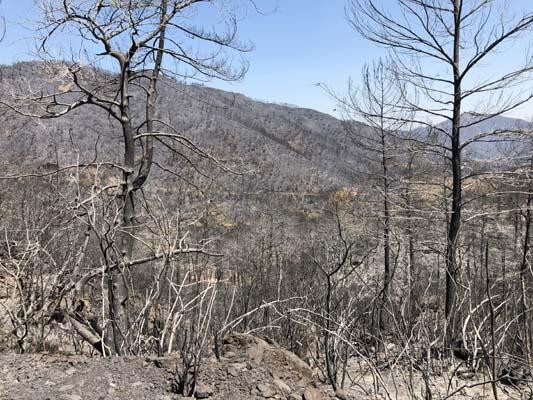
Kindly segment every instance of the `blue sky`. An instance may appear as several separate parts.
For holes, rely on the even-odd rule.
[[[280,0],[277,12],[268,16],[252,15],[242,24],[241,35],[252,38],[256,46],[256,50],[250,57],[250,69],[244,82],[235,84],[215,84],[216,87],[232,89],[260,99],[289,103],[331,113],[335,107],[332,101],[315,83],[321,82],[339,91],[344,88],[350,75],[358,76],[363,64],[385,52],[357,36],[345,19],[344,0],[311,1],[307,0]]]
[[[259,0],[267,11],[277,6],[277,10],[263,15],[250,12],[240,25],[240,36],[253,42],[257,50],[247,55],[250,65],[248,73],[242,81],[233,83],[211,81],[208,85],[222,89],[238,92],[259,100],[292,104],[334,114],[335,104],[316,84],[324,83],[339,93],[343,91],[350,75],[357,81],[363,64],[386,54],[384,50],[360,38],[347,23],[344,12],[345,0]],[[20,22],[37,17],[34,0],[2,0],[0,11],[7,19],[7,37],[1,44],[0,62],[5,64],[32,58],[30,54],[32,46],[30,24]],[[503,52],[497,59],[497,65],[487,65],[488,72],[511,62],[517,56]],[[512,0],[509,4],[511,8],[517,11],[530,6],[532,0]],[[514,115],[529,118],[532,107],[514,112]]]

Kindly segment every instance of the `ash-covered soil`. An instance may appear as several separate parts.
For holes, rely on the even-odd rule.
[[[135,400],[139,399],[164,400],[182,399],[181,395],[176,394],[176,368],[180,360],[176,355],[161,357],[112,357],[108,358],[46,354],[28,354],[0,353],[0,400],[49,400]],[[310,368],[298,357],[276,345],[252,336],[231,333],[225,340],[221,348],[221,357],[219,361],[213,356],[203,360],[194,397],[217,400],[264,399],[317,400],[333,398],[331,394],[327,394],[328,387],[317,388],[317,383]]]
[[[438,399],[465,399],[486,400],[494,398],[488,376],[479,371],[475,372],[465,366],[443,365],[440,372],[434,371],[427,382],[419,372],[400,365],[381,369],[358,360],[350,360],[345,389],[334,394],[317,369],[313,370],[297,356],[275,344],[250,335],[232,333],[225,338],[220,347],[220,360],[213,355],[202,360],[195,392],[191,398],[215,400],[245,400],[278,399],[296,400],[359,399],[369,400],[388,399],[410,400],[427,398]],[[177,369],[181,364],[178,355],[170,355],[163,357],[113,357],[109,358],[52,354],[18,354],[5,352],[0,354],[0,400],[112,400],[175,400],[185,398],[177,393]],[[513,386],[497,384],[498,400],[524,400],[533,398],[529,386],[524,382]]]
[[[169,399],[168,392],[172,375],[167,371],[157,367],[143,358],[135,357],[94,358],[79,356],[63,356],[43,354],[34,354],[22,355],[10,353],[0,354],[0,400],[78,400],[87,399],[102,400],[115,399],[119,400],[134,399]]]

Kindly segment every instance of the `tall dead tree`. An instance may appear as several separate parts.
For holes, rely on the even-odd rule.
[[[528,12],[518,16],[507,15],[506,1],[468,0],[398,0],[393,2],[376,0],[349,0],[347,10],[348,19],[357,32],[368,40],[391,50],[391,55],[398,67],[397,79],[404,85],[406,105],[414,114],[412,121],[438,132],[444,140],[432,145],[445,153],[451,177],[451,207],[446,243],[446,292],[445,311],[447,323],[446,339],[450,340],[457,326],[457,283],[460,276],[460,265],[457,259],[463,208],[462,185],[465,178],[462,169],[462,160],[465,148],[473,143],[494,135],[493,131],[481,133],[465,140],[461,135],[462,130],[514,109],[529,101],[532,93],[519,87],[529,79],[533,66],[533,60],[526,54],[523,64],[500,71],[496,75],[484,73],[484,66],[503,50],[507,50],[517,38],[525,36],[533,26],[533,12]],[[433,122],[437,119],[443,119],[447,122],[436,127]],[[462,118],[467,111],[473,118]]]
[[[361,149],[365,159],[363,175],[365,179],[369,179],[374,182],[381,202],[381,208],[378,217],[383,244],[383,278],[380,293],[380,303],[377,308],[377,325],[381,332],[386,326],[386,309],[390,304],[389,292],[395,268],[394,255],[392,250],[391,239],[393,224],[393,186],[394,182],[393,171],[401,152],[399,145],[401,141],[402,131],[407,129],[409,116],[401,106],[402,102],[402,93],[395,78],[394,65],[382,59],[363,67],[360,87],[355,87],[352,81],[349,82],[346,96],[339,96],[326,88],[329,95],[338,103],[338,107],[343,114],[345,128],[354,145]],[[355,120],[363,120],[369,127],[363,128]]]
[[[64,83],[57,92],[45,93],[40,90],[26,96],[6,105],[16,112],[43,119],[60,118],[79,108],[89,106],[103,110],[105,115],[119,126],[122,134],[121,149],[122,159],[121,163],[107,163],[122,175],[116,198],[120,216],[116,231],[116,237],[108,247],[105,257],[109,274],[108,288],[110,329],[106,332],[111,353],[120,354],[128,352],[130,344],[129,332],[130,326],[128,268],[136,262],[134,255],[138,229],[135,210],[138,203],[140,190],[148,180],[153,161],[155,143],[191,161],[184,155],[183,148],[203,158],[212,158],[160,117],[157,112],[157,89],[165,75],[166,84],[171,84],[171,78],[178,78],[238,80],[245,74],[248,64],[243,60],[234,63],[231,53],[251,51],[251,46],[240,42],[237,36],[237,17],[225,1],[183,0],[90,0],[41,0],[42,21],[38,30],[39,54],[50,63],[53,71],[63,71]],[[69,61],[60,63],[56,61],[59,56]],[[221,23],[200,22],[200,18]]]
[[[525,180],[527,195],[527,200],[525,205],[524,218],[524,229],[522,253],[522,258],[520,264],[520,288],[521,292],[520,311],[520,323],[522,330],[524,349],[524,353],[528,362],[531,355],[531,321],[528,315],[530,315],[528,294],[528,283],[530,272],[531,246],[530,242],[531,230],[531,223],[532,217],[531,212],[533,205],[533,156],[530,161],[529,170],[525,172]]]

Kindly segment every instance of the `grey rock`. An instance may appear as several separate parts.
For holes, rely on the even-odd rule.
[[[265,398],[270,398],[275,396],[277,392],[273,386],[269,384],[262,383],[258,383],[260,384],[257,384],[257,388],[261,395]]]
[[[195,393],[194,395],[196,399],[204,399],[208,398],[213,394],[213,390],[208,386],[204,384],[197,384],[195,389]]]
[[[285,394],[288,394],[292,392],[292,390],[289,385],[286,384],[283,380],[279,379],[274,379],[273,384],[277,387],[279,391]]]

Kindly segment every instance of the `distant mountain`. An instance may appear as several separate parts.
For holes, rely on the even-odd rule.
[[[344,132],[341,121],[329,115],[312,110],[254,101],[242,95],[219,90],[200,85],[186,85],[168,79],[159,86],[159,115],[175,129],[218,158],[228,161],[234,166],[243,165],[245,172],[251,172],[248,191],[277,191],[281,192],[305,190],[306,182],[319,191],[352,184],[355,176],[354,170],[358,163],[358,149],[351,146]],[[119,161],[121,136],[116,124],[95,107],[83,107],[65,117],[58,119],[39,121],[12,115],[5,119],[0,127],[0,161],[7,167],[37,167],[49,163],[63,165],[76,162],[78,155],[82,161],[95,158],[102,160]],[[0,67],[0,74],[5,93],[20,93],[26,87],[32,87],[33,91],[40,86],[54,87],[59,85],[61,81],[54,82],[54,76],[48,76],[40,63],[32,62]],[[156,154],[160,163],[167,163],[172,156],[166,147],[159,143]]]
[[[461,116],[461,143],[469,143],[465,148],[466,155],[472,159],[480,160],[496,158],[502,156],[514,145],[516,137],[523,131],[530,129],[531,124],[521,119],[507,117],[502,115],[490,116],[479,114],[466,113]],[[435,126],[447,132],[451,134],[451,121],[446,121]]]

